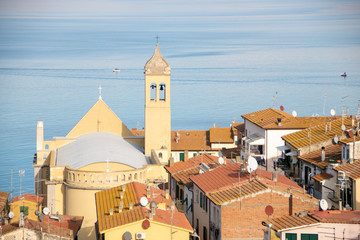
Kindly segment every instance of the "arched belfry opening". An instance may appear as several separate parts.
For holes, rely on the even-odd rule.
[[[165,101],[166,99],[166,84],[164,83],[160,83],[159,86],[159,100]]]
[[[151,83],[150,86],[150,100],[156,100],[157,96],[157,85],[155,83]]]

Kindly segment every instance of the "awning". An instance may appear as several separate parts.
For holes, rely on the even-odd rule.
[[[286,146],[277,146],[279,147],[275,147],[280,151],[283,151],[291,149],[290,148]]]
[[[247,141],[249,145],[265,145],[265,141],[264,137],[258,136],[257,134],[253,134],[253,135],[248,136],[248,140]]]
[[[297,151],[293,151],[288,153],[284,154],[287,156],[297,156],[298,152],[297,154]]]

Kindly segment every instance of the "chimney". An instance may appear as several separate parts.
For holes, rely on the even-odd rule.
[[[169,189],[166,189],[165,194],[165,198],[168,199],[169,199]]]
[[[124,195],[124,191],[120,191],[120,199],[123,199]]]
[[[122,191],[124,191],[125,193],[126,188],[126,184],[123,184],[122,187]]]
[[[353,114],[351,120],[352,118],[352,127],[355,127],[355,116]]]
[[[215,122],[213,125],[214,129],[216,126]]]
[[[321,161],[324,162],[325,160],[325,155],[326,157],[325,152],[325,148],[326,147],[322,146],[321,155]]]
[[[342,199],[339,199],[339,210],[342,211],[343,210],[342,203]]]
[[[185,150],[184,153],[184,161],[187,161],[188,159],[189,153],[188,155],[188,150]]]
[[[172,157],[170,157],[169,162],[169,167],[173,167],[174,165],[174,158]]]
[[[277,118],[277,125],[280,126],[281,126],[281,121],[282,119],[281,118]]]
[[[328,126],[326,122],[325,127],[325,134],[328,130]]]
[[[129,210],[132,210],[133,208],[133,202],[129,202]]]
[[[120,201],[119,206],[119,213],[122,212],[123,206],[123,201]]]
[[[273,172],[272,175],[272,180],[273,182],[277,182],[278,178],[278,174],[275,172]]]
[[[37,126],[37,151],[43,150],[44,135],[43,122],[44,121],[38,121]]]
[[[112,207],[111,209],[110,207],[109,211],[109,215],[113,215],[113,211],[114,212]]]

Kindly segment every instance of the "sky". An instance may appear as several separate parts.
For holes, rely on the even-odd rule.
[[[0,0],[0,17],[28,17],[51,18],[110,18],[133,17],[139,18],[146,17],[162,17],[166,18],[177,17],[203,17],[207,16],[216,17],[236,16],[243,17],[266,17],[270,18],[279,17],[290,18],[288,17],[315,16],[325,16],[330,17],[337,16],[352,17],[359,14],[360,8],[360,1],[337,1],[323,0],[315,1],[311,0],[299,1],[278,0],[274,1],[265,0],[257,1],[221,0],[213,1],[215,0],[157,0],[153,1],[133,0],[65,0],[61,1],[57,0]]]

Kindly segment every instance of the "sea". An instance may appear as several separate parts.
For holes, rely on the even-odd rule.
[[[281,105],[288,114],[296,111],[298,116],[330,115],[330,110],[334,109],[337,113],[358,114],[360,95],[360,23],[358,16],[319,16],[278,18],[274,17],[266,18],[228,16],[206,17],[195,17],[145,18],[25,18],[9,17],[0,19],[0,191],[12,192],[13,196],[27,192],[33,193],[33,158],[36,151],[36,125],[39,120],[44,122],[45,141],[57,136],[65,136],[98,99],[100,85],[102,99],[129,128],[144,128],[144,64],[152,57],[157,41],[163,56],[171,66],[171,86],[172,130],[208,129],[213,126],[228,127],[233,120],[241,123],[243,114],[271,107],[279,109]],[[339,76],[344,72],[348,73],[346,78]],[[119,68],[121,72],[111,72],[115,68]]]

